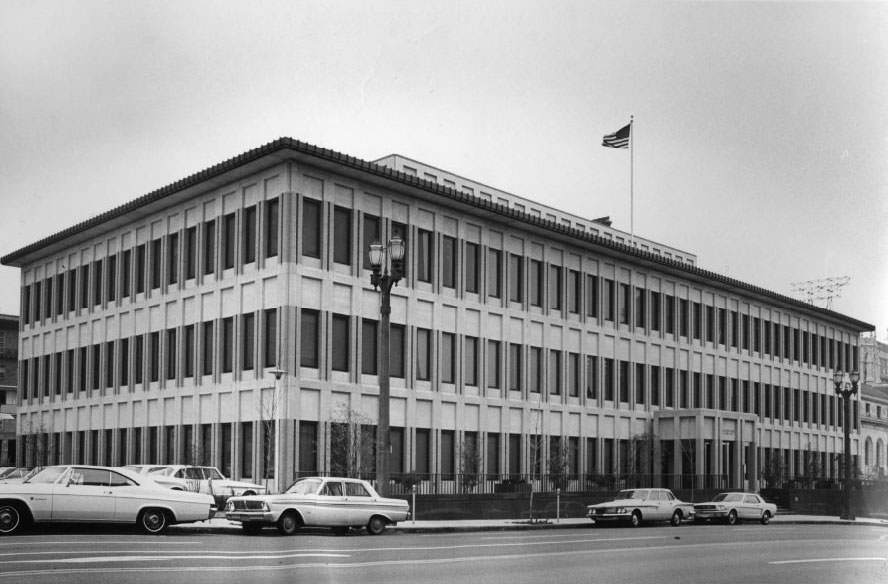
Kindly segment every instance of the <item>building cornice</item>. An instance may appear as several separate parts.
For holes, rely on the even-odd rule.
[[[613,257],[627,257],[661,270],[728,291],[737,290],[860,332],[875,331],[873,325],[830,310],[810,305],[796,299],[688,264],[667,258],[539,217],[463,192],[362,159],[286,137],[282,137],[179,180],[3,256],[0,261],[4,265],[20,267],[46,254],[48,249],[66,240],[90,235],[89,231],[117,223],[129,214],[143,214],[146,207],[162,204],[173,196],[219,179],[244,167],[254,167],[265,159],[272,163],[292,158],[303,159],[322,167],[346,170],[349,174],[419,191],[459,206],[464,206],[497,218],[501,221],[522,223],[532,230],[541,230],[560,239],[589,245]]]

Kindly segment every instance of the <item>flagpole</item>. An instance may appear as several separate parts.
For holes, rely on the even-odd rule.
[[[635,248],[634,233],[634,116],[630,114],[629,135],[630,163],[630,238],[631,246]]]

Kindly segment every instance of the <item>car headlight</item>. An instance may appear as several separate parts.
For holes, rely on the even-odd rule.
[[[615,513],[618,514],[622,514],[626,513],[626,508],[624,507],[618,507],[615,509]]]
[[[726,509],[725,505],[719,504],[717,506],[716,504],[716,509],[720,511],[724,511]]]

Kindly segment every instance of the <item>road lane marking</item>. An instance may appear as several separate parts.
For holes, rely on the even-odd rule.
[[[36,541],[20,538],[15,541],[0,543],[0,547],[14,547],[18,546],[31,548],[37,545],[104,545],[111,544],[122,545],[145,544],[147,540],[135,540],[131,541],[121,540],[98,540],[94,541],[84,540],[64,540],[54,541],[50,540],[42,541]],[[161,545],[181,545],[186,544],[203,545],[203,542],[196,540],[180,540],[174,541],[159,541],[149,540],[153,543]]]
[[[569,543],[592,543],[618,541],[632,541],[656,539],[665,539],[659,536],[624,538],[564,540],[478,544],[472,545],[405,547],[377,548],[364,548],[352,550],[334,549],[320,549],[262,550],[268,558],[279,557],[291,557],[286,554],[340,554],[344,552],[358,553],[381,552],[430,551],[464,549],[472,549],[482,547],[516,547],[532,545],[559,545]],[[29,563],[37,560],[16,560],[15,557],[30,556],[41,556],[67,554],[71,555],[80,554],[94,554],[95,550],[50,550],[39,551],[0,553],[6,563]],[[255,551],[234,550],[206,550],[206,557],[216,557],[220,559],[250,559],[250,554],[255,554]],[[155,554],[150,550],[114,550],[119,554]],[[187,560],[191,551],[171,551],[168,556]],[[86,562],[88,558],[69,558],[73,562]],[[153,559],[149,556],[141,556],[133,555],[132,559]],[[68,561],[64,559],[40,560],[49,562]]]
[[[813,563],[834,562],[853,562],[862,561],[867,562],[871,561],[888,562],[888,557],[838,557],[836,558],[820,558],[804,559],[790,560],[770,561],[769,564],[776,565]]]
[[[239,561],[250,560],[273,560],[299,558],[350,558],[350,554],[316,553],[297,553],[295,554],[276,555],[228,556],[212,554],[186,555],[126,556],[101,556],[81,558],[65,558],[46,560],[28,560],[14,561],[14,563],[22,563],[59,564],[72,563],[81,564],[137,561],[204,560],[235,560]]]
[[[540,534],[532,535],[488,536],[479,538],[485,540],[520,539],[529,539],[533,538],[537,539],[544,538],[554,539],[557,538],[576,537],[575,535],[569,534],[552,534],[548,535]],[[659,539],[664,539],[670,536],[639,536],[635,537],[604,538],[588,539],[582,541],[595,542],[636,540]]]

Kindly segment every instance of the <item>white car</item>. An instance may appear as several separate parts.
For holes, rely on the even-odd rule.
[[[395,524],[408,518],[410,513],[409,505],[405,500],[384,498],[379,495],[368,482],[357,479],[330,477],[312,477],[299,479],[282,494],[246,497],[234,497],[229,499],[226,506],[226,519],[241,522],[243,529],[247,534],[258,532],[263,526],[276,526],[282,534],[291,535],[301,526],[316,526],[333,527],[337,533],[345,533],[350,527],[357,528],[366,527],[369,534],[380,535],[389,524]]]
[[[595,522],[620,521],[627,522],[636,528],[644,521],[668,521],[674,526],[680,526],[683,520],[692,518],[694,514],[694,506],[678,499],[669,489],[657,488],[643,488],[639,489],[628,489],[619,491],[612,501],[587,506],[587,516]]]
[[[209,494],[222,500],[232,496],[264,494],[267,490],[265,486],[253,483],[228,479],[215,467],[205,466],[178,465],[167,465],[161,470],[155,470],[148,473],[150,477],[159,477],[165,480],[170,478],[185,481],[188,490]]]
[[[733,526],[742,520],[752,520],[759,521],[766,526],[777,513],[777,508],[775,504],[766,502],[758,495],[753,493],[733,492],[731,493],[721,493],[713,497],[712,501],[694,504],[695,521],[722,520]]]
[[[0,535],[11,535],[30,523],[63,522],[109,523],[134,523],[147,534],[161,534],[169,524],[207,520],[215,511],[213,498],[206,495],[164,488],[148,478],[118,468],[81,465],[47,466],[21,484],[0,484]]]
[[[128,465],[120,468],[134,472],[140,475],[145,475],[159,485],[175,490],[189,491],[189,484],[183,479],[176,478],[171,476],[165,476],[163,473],[168,467],[164,465]]]

